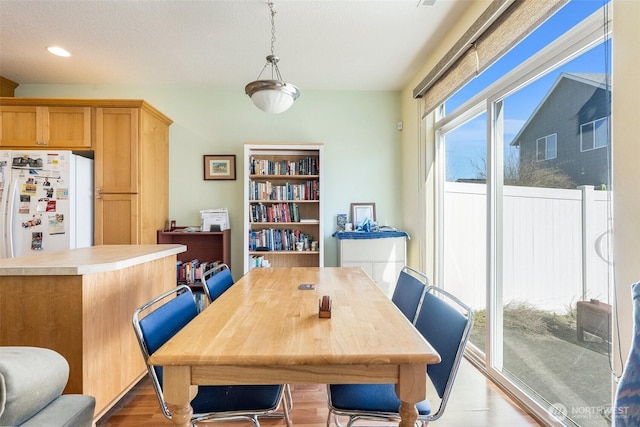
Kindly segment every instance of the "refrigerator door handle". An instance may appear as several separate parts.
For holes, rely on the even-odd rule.
[[[17,188],[18,179],[15,178],[10,186],[6,196],[8,199],[6,205],[2,207],[7,208],[6,217],[7,221],[5,221],[5,237],[6,255],[9,259],[14,257],[13,224],[14,205]]]
[[[2,238],[0,248],[0,258],[7,258],[7,245],[6,241],[7,237],[7,229],[6,224],[8,223],[7,216],[7,212],[8,194],[11,188],[11,183],[4,180],[4,187],[0,199],[0,218],[2,221],[2,228],[0,231]]]

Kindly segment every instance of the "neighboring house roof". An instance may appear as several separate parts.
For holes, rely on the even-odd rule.
[[[519,146],[518,141],[521,135],[531,122],[563,79],[570,79],[597,88],[611,91],[611,81],[610,74],[602,73],[570,73],[562,72],[551,87],[517,134],[509,145],[514,146]]]

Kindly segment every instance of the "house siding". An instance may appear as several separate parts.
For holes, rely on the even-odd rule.
[[[536,139],[557,133],[557,158],[538,162],[542,167],[557,168],[569,176],[576,186],[583,185],[601,186],[609,184],[609,157],[610,145],[587,151],[581,151],[580,126],[585,123],[608,116],[608,101],[607,92],[603,89],[568,78],[563,78],[555,87],[513,143],[520,146],[520,163],[524,164],[536,159]]]

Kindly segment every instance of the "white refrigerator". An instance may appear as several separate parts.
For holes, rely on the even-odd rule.
[[[0,218],[2,222],[0,234],[0,259],[30,254],[93,246],[93,160],[74,154],[70,151],[43,151],[0,150]]]

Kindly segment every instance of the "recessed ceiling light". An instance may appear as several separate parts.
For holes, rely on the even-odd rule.
[[[68,51],[61,47],[55,46],[50,46],[46,48],[49,52],[55,55],[63,57],[70,57],[71,55]]]

